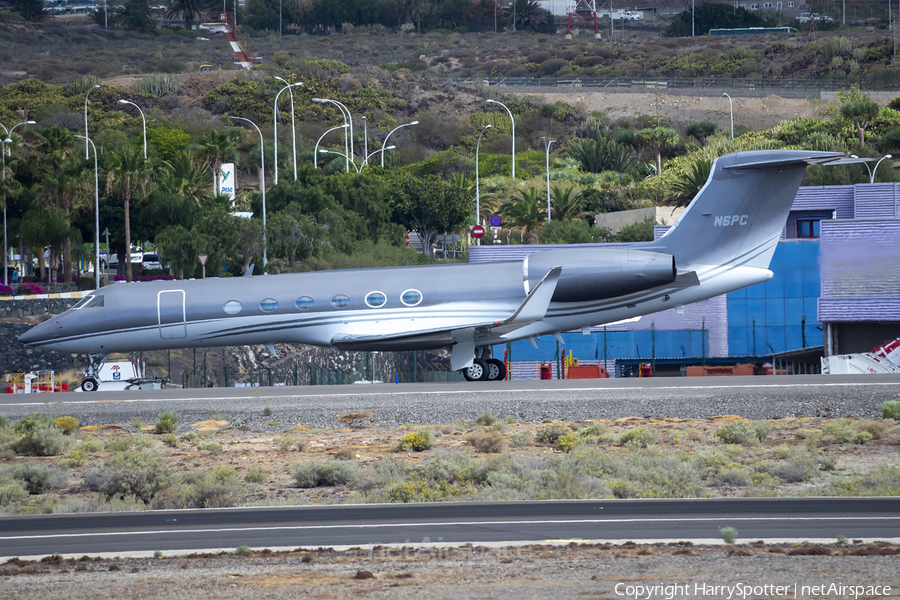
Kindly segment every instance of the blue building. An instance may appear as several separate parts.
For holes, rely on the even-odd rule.
[[[635,321],[562,334],[562,344],[548,335],[537,341],[537,349],[523,341],[494,348],[496,358],[510,352],[514,378],[535,379],[538,363],[552,363],[555,374],[558,353],[563,349],[584,364],[604,364],[613,376],[617,365],[656,361],[658,373],[678,374],[678,369],[686,364],[764,361],[778,355],[813,348],[823,355],[867,351],[900,333],[900,184],[800,187],[770,268],[774,273],[772,280],[707,300],[641,317]],[[474,246],[469,249],[470,263],[516,260],[547,246]],[[622,244],[595,244],[576,247],[614,247]],[[656,226],[657,238],[668,228]]]

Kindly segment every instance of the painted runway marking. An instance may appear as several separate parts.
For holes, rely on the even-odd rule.
[[[314,398],[318,397],[339,398],[357,398],[361,395],[382,396],[393,396],[406,394],[419,395],[434,395],[500,393],[569,392],[605,392],[609,393],[625,391],[692,391],[734,389],[745,390],[783,388],[807,388],[812,384],[808,383],[785,384],[721,385],[648,387],[640,386],[618,387],[502,389],[484,390],[479,389],[419,391],[404,390],[388,391],[360,391],[356,393],[310,394],[290,394],[249,396],[224,396],[165,398],[141,398],[112,400],[108,399],[100,400],[73,401],[57,400],[58,394],[50,395],[55,399],[39,402],[0,404],[0,406],[46,406],[50,403],[72,405],[76,404],[127,403],[171,402],[213,400],[261,400]],[[816,383],[815,386],[824,388],[835,387],[895,387],[900,386],[899,382],[883,382],[863,383]],[[473,398],[473,401],[483,401],[483,398]]]
[[[353,529],[379,529],[413,527],[464,526],[541,525],[624,523],[705,522],[725,522],[732,523],[745,522],[838,521],[871,521],[900,520],[900,516],[865,517],[724,517],[670,518],[653,519],[647,518],[550,520],[473,521],[369,524],[343,525],[310,525],[232,528],[161,530],[33,535],[0,537],[0,541],[11,540],[89,537],[99,536],[156,535],[202,533],[217,533],[238,532]]]

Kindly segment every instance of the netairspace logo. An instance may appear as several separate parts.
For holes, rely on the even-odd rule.
[[[813,597],[851,598],[889,596],[893,593],[891,586],[873,585],[849,585],[841,583],[828,583],[816,585],[786,584],[747,584],[738,582],[732,585],[721,585],[701,583],[687,584],[643,585],[616,584],[614,591],[616,595],[635,600],[673,600],[677,598],[694,598],[708,596],[714,596],[727,600],[744,600],[764,598],[777,598],[781,600],[796,600]]]

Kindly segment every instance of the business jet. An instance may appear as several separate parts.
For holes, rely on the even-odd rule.
[[[461,371],[467,380],[504,380],[505,364],[492,356],[492,346],[523,339],[536,346],[535,338],[631,318],[698,301],[771,279],[769,265],[807,165],[858,162],[839,153],[787,150],[730,153],[713,161],[709,179],[673,227],[662,238],[625,247],[546,250],[533,253],[522,260],[484,264],[465,264],[330,271],[231,278],[116,284],[91,293],[65,312],[21,334],[20,341],[31,346],[71,353],[88,353],[92,360],[81,386],[86,392],[98,389],[97,369],[109,353],[159,349],[264,344],[274,353],[274,343],[306,344],[352,351],[401,351],[449,348],[452,368]]]

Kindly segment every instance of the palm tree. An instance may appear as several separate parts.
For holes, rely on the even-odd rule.
[[[20,226],[20,239],[23,245],[31,250],[38,260],[40,279],[43,280],[46,274],[44,258],[44,248],[50,246],[50,255],[49,264],[51,268],[48,281],[52,280],[52,274],[56,265],[60,247],[70,238],[71,230],[62,214],[47,207],[37,210],[30,210],[23,215]]]
[[[186,29],[192,30],[194,22],[202,18],[202,13],[204,4],[203,0],[171,0],[166,15],[167,18],[171,18],[176,15],[181,14]]]
[[[551,194],[552,216],[554,220],[568,220],[577,219],[591,214],[584,211],[584,199],[581,194],[574,192],[574,186],[565,187],[559,186],[554,186],[551,190]]]
[[[75,154],[75,137],[71,132],[58,126],[54,126],[41,132],[34,132],[38,142],[35,147],[39,165],[56,169]]]
[[[238,149],[241,139],[244,135],[243,131],[237,130],[224,131],[210,130],[201,136],[194,150],[200,157],[209,159],[213,168],[216,196],[220,195],[219,182],[222,163],[227,159],[238,160]]]
[[[579,162],[581,170],[592,173],[599,173],[605,171],[615,171],[621,173],[632,173],[637,165],[637,161],[633,158],[625,146],[614,141],[607,140],[598,132],[594,140],[581,140],[570,143],[568,153]]]
[[[202,205],[212,198],[212,193],[208,186],[208,171],[212,162],[207,159],[196,159],[186,151],[169,161],[160,161],[165,177],[162,185],[177,195],[182,197],[191,198],[198,206]]]
[[[110,192],[116,194],[122,199],[124,206],[124,225],[125,233],[124,256],[120,263],[124,262],[127,282],[132,282],[132,270],[130,256],[131,241],[130,224],[130,203],[133,198],[146,198],[151,190],[151,179],[153,172],[149,165],[144,159],[142,151],[133,147],[111,155],[110,162],[111,166],[107,178],[107,185]]]
[[[67,228],[71,229],[72,221],[72,213],[92,205],[89,201],[90,193],[86,185],[81,157],[70,159],[60,165],[55,169],[50,166],[44,168],[38,183],[35,187],[37,204],[54,210],[62,217]],[[70,236],[63,241],[63,265],[64,281],[69,283],[72,279],[72,240]]]
[[[667,200],[667,204],[680,207],[687,206],[693,199],[708,180],[712,166],[712,160],[699,159],[691,165],[683,175],[672,184],[670,190],[671,194]]]
[[[521,239],[523,243],[533,244],[538,242],[536,231],[546,220],[545,210],[542,206],[543,198],[538,190],[533,188],[528,190],[518,190],[521,198],[515,201],[504,204],[500,209],[500,213],[508,222],[521,231]]]

